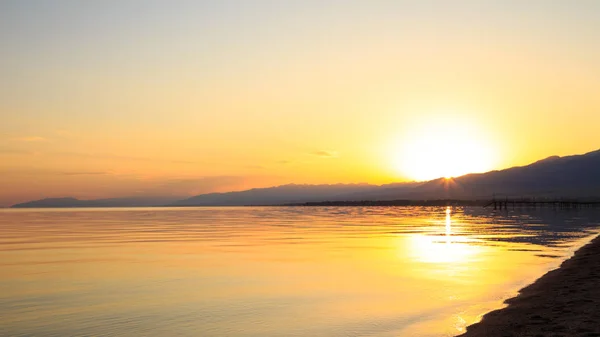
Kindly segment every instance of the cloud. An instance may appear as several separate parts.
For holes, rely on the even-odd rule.
[[[319,150],[311,153],[312,155],[325,158],[334,158],[338,157],[338,152],[336,151]]]
[[[130,161],[147,162],[173,163],[176,164],[199,164],[200,162],[195,161],[163,159],[146,157],[128,156],[117,155],[106,153],[89,153],[67,152],[56,152],[48,154],[63,156],[71,157],[90,158],[95,158]]]
[[[245,165],[247,166],[243,166],[247,169],[254,169],[263,170],[267,168],[267,167],[260,165]]]
[[[88,175],[92,176],[107,175],[113,175],[113,173],[105,171],[59,171],[41,168],[13,168],[9,169],[0,169],[0,174],[6,175],[27,176],[83,176]]]
[[[28,155],[37,154],[34,152],[30,151],[18,150],[8,149],[4,149],[0,148],[0,154],[19,155]]]
[[[43,142],[47,141],[47,139],[43,137],[37,136],[25,136],[23,137],[18,137],[10,139],[13,141],[24,142]]]
[[[70,176],[91,175],[107,175],[111,174],[109,172],[99,171],[74,171],[70,172],[62,172],[58,173],[61,175]]]
[[[77,158],[89,158],[106,159],[124,161],[130,161],[154,163],[190,164],[208,164],[205,162],[194,161],[188,160],[167,159],[122,155],[117,155],[109,153],[93,153],[71,152],[58,152],[48,151],[40,152],[28,151],[3,147],[0,147],[0,154],[36,155],[41,154],[52,156],[72,157]],[[41,137],[18,137],[10,139],[10,141],[27,142],[45,142],[49,140]]]

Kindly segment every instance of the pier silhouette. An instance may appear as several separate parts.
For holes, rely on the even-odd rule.
[[[600,201],[590,201],[570,199],[546,199],[524,198],[513,198],[497,199],[495,198],[483,207],[492,207],[493,205],[494,210],[500,209],[517,208],[534,208],[549,207],[559,209],[570,209],[585,208],[600,207]]]

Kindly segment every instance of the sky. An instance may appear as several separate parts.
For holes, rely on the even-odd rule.
[[[332,1],[228,1],[57,1],[3,0],[0,9],[0,206],[38,198],[71,196],[83,199],[140,195],[169,195],[182,196],[291,183],[385,183],[424,179],[524,165],[548,156],[585,153],[600,148],[600,15],[600,2],[592,0],[568,1]]]

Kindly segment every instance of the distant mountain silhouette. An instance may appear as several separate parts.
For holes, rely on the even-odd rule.
[[[69,197],[64,198],[49,198],[22,203],[11,206],[13,208],[56,208],[79,207],[132,207],[155,206],[170,204],[181,197],[136,197],[114,198],[103,199],[81,200]]]
[[[490,199],[494,196],[499,197],[511,197],[586,198],[600,198],[600,150],[585,154],[563,157],[553,156],[525,166],[478,174],[469,174],[449,180],[442,178],[425,182],[392,184],[379,186],[373,185],[288,185],[237,192],[204,194],[180,201],[174,204],[180,206],[252,205],[264,205],[287,204],[328,201],[393,200],[473,200]]]
[[[175,206],[211,206],[264,205],[270,205],[308,202],[344,198],[351,198],[353,194],[360,195],[364,193],[375,192],[382,186],[366,184],[344,184],[322,185],[310,185],[290,184],[275,187],[265,188],[257,188],[238,192],[216,193],[203,194],[179,201],[173,204]],[[403,186],[408,184],[393,184],[397,186]]]
[[[123,207],[168,205],[173,206],[222,206],[294,204],[327,201],[398,200],[459,200],[490,199],[494,196],[499,197],[530,197],[600,199],[600,150],[585,154],[561,157],[553,156],[525,166],[478,174],[469,174],[449,180],[442,178],[424,182],[397,183],[385,185],[354,184],[312,185],[291,184],[267,188],[259,188],[234,192],[204,194],[181,200],[164,197],[99,199],[95,200],[80,200],[73,198],[58,198],[44,199],[15,205],[11,207]]]
[[[563,157],[553,156],[526,166],[518,167],[478,174],[469,174],[451,180],[437,179],[425,182],[411,189],[399,188],[392,188],[382,192],[381,194],[374,193],[368,196],[378,200],[395,199],[482,199],[496,197],[536,197],[559,198],[563,197],[584,199],[595,198],[600,198],[600,150],[581,155],[576,155]]]

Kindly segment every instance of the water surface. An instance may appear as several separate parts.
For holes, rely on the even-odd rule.
[[[487,311],[497,307],[520,288],[556,266],[596,232],[600,221],[599,213],[589,210],[515,210],[496,212],[480,208],[361,207],[232,207],[228,208],[177,208],[0,210],[0,335],[73,336],[93,335],[114,336],[449,336],[457,334]]]

